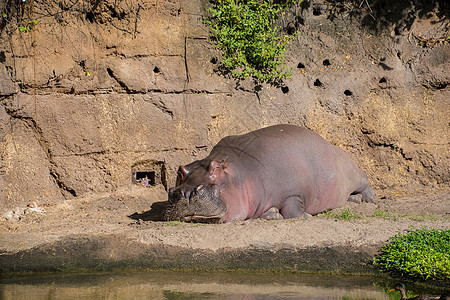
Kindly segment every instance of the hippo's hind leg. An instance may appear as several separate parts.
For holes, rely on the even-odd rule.
[[[291,218],[296,218],[301,217],[305,218],[307,217],[311,217],[311,215],[305,212],[304,208],[303,201],[300,197],[296,196],[292,196],[284,200],[283,205],[280,210],[281,215],[286,219]]]
[[[359,192],[358,194],[352,194],[349,196],[347,201],[351,202],[360,203],[361,203],[362,196]]]
[[[371,187],[369,185],[361,192],[362,198],[361,200],[364,202],[374,203],[378,198],[377,194],[373,191]]]
[[[353,202],[358,202],[356,203],[365,202],[373,203],[379,198],[376,194],[368,184],[362,191],[356,191],[349,196],[348,201]]]

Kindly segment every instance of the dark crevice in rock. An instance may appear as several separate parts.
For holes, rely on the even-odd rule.
[[[448,82],[428,82],[427,84],[423,84],[424,87],[428,89],[432,89],[439,90],[444,89],[448,86]]]
[[[75,190],[67,186],[64,182],[60,177],[58,173],[57,173],[55,169],[51,169],[50,172],[50,174],[54,179],[59,188],[62,192],[63,196],[67,196],[64,194],[68,193],[72,196],[76,198],[77,194]]]
[[[151,93],[160,94],[208,94],[223,94],[231,97],[231,92],[219,91],[200,90],[192,89],[173,90],[153,89],[149,89],[144,91],[128,90],[123,87],[123,91],[115,91],[111,88],[100,89],[96,90],[90,90],[78,92],[69,90],[63,91],[57,91],[61,94],[74,95],[81,95],[104,94],[123,94],[138,95],[153,94]],[[43,88],[38,87],[36,95],[47,95],[52,94],[55,90],[47,87]],[[28,89],[21,90],[23,94],[34,95],[34,89],[31,87],[27,87]]]
[[[111,68],[107,68],[107,72],[109,76],[115,80],[127,93],[131,93],[131,92],[127,85],[123,82],[116,76]]]
[[[393,70],[393,68],[382,62],[379,62],[378,65],[384,70],[389,71]]]
[[[116,51],[104,55],[107,57],[116,57],[126,59],[141,59],[145,58],[172,57],[183,57],[183,55],[179,54],[170,54],[158,53],[142,54],[128,55],[121,53],[116,53]],[[115,49],[115,45],[106,49],[111,49]]]
[[[169,115],[173,120],[174,114],[174,112],[168,108],[167,107],[163,101],[151,101],[152,104],[161,111],[165,114]]]
[[[106,151],[102,150],[104,151],[95,151],[79,153],[61,154],[54,154],[53,157],[68,157],[77,156],[81,157],[86,156],[100,155],[104,155],[110,152]],[[118,150],[117,152],[119,152]]]
[[[373,148],[377,148],[382,147],[387,148],[399,153],[405,161],[411,161],[414,159],[405,154],[404,149],[394,144],[390,143],[378,142],[374,142],[370,140],[369,139],[368,145]]]

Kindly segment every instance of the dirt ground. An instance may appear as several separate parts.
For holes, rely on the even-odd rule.
[[[344,206],[328,213],[305,219],[275,220],[251,220],[221,224],[197,224],[174,222],[145,221],[145,216],[152,203],[166,200],[167,194],[162,186],[147,188],[134,185],[120,189],[113,193],[93,194],[56,204],[52,202],[31,203],[26,207],[18,207],[13,210],[1,212],[0,229],[0,253],[10,253],[31,248],[69,237],[84,235],[90,236],[114,234],[124,236],[144,244],[174,246],[191,249],[206,249],[215,251],[219,249],[237,249],[249,247],[258,248],[301,247],[335,245],[351,245],[355,246],[380,244],[385,242],[399,231],[404,231],[413,226],[417,228],[424,226],[435,228],[450,228],[450,189],[445,189],[425,192],[412,195],[397,195],[381,196],[378,203],[348,203]],[[336,218],[333,213],[339,214],[343,212],[358,216],[348,220]]]

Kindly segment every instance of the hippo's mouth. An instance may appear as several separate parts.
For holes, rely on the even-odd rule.
[[[227,211],[225,204],[222,201],[219,196],[219,191],[217,186],[201,185],[193,189],[182,185],[180,187],[174,188],[169,191],[168,199],[169,205],[166,211],[166,220],[178,220],[190,222],[209,223],[222,223]]]
[[[187,222],[207,223],[221,223],[224,216],[223,214],[216,214],[218,215],[209,216],[199,215],[195,215],[185,216],[181,218],[182,221]]]

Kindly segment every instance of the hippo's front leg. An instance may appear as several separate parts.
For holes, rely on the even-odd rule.
[[[281,215],[286,219],[291,218],[296,218],[301,217],[305,218],[307,217],[311,217],[311,215],[305,212],[304,205],[304,201],[298,196],[291,196],[283,201],[283,205],[280,210]]]

